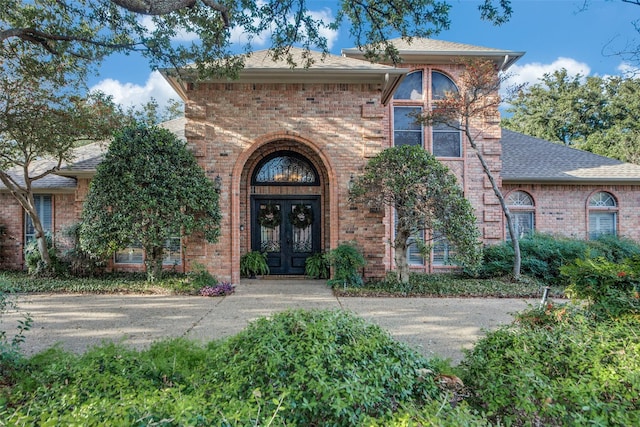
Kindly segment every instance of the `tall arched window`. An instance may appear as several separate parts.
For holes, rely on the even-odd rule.
[[[509,193],[506,201],[514,222],[514,227],[519,239],[531,235],[535,229],[535,207],[533,199],[526,191],[514,191]],[[510,240],[510,236],[507,229],[507,240]]]
[[[602,191],[593,194],[589,199],[588,204],[589,226],[589,238],[594,239],[604,235],[617,235],[617,218],[618,208],[617,203],[613,195],[607,192]]]
[[[462,143],[461,133],[457,128],[457,124],[453,123],[453,127],[443,123],[433,125],[432,132],[432,153],[438,157],[461,157],[462,153]],[[431,99],[433,105],[437,105],[438,101],[444,99],[448,93],[457,93],[458,89],[454,82],[446,75],[437,71],[432,71],[431,76]]]
[[[416,122],[416,115],[419,115],[423,110],[423,72],[420,70],[412,72],[405,76],[402,82],[397,89],[393,99],[398,102],[394,103],[393,114],[393,128],[394,146],[411,145],[423,146],[423,126]]]

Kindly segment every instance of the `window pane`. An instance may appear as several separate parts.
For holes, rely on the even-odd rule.
[[[140,244],[135,244],[122,250],[115,253],[114,260],[116,264],[143,264],[143,252],[142,248]]]
[[[52,212],[52,195],[34,195],[35,207],[45,232],[51,232],[53,223]],[[25,211],[25,243],[28,242],[35,237],[35,229],[30,216]]]
[[[394,99],[416,100],[421,100],[423,96],[421,95],[423,94],[422,87],[423,87],[422,80],[423,75],[422,71],[417,71],[407,74],[397,89],[394,95]]]
[[[448,77],[440,72],[434,71],[431,76],[432,100],[444,99],[447,93],[457,93],[458,90],[454,82]]]
[[[409,246],[408,247],[408,265],[415,265],[419,266],[424,265],[424,259],[421,254],[418,246],[416,243],[415,238],[410,237],[408,241]]]
[[[448,265],[455,265],[453,258],[455,254],[455,251],[446,238],[446,237],[439,233],[434,233],[434,240],[432,252],[433,265],[439,266]]]
[[[165,241],[164,248],[164,253],[163,264],[168,265],[181,265],[181,241],[180,237],[171,237]]]
[[[432,152],[435,157],[461,157],[461,135],[459,131],[439,131],[434,128],[433,135]]]
[[[283,184],[287,183],[292,184],[317,184],[317,175],[313,167],[306,160],[293,156],[283,155],[272,158],[261,165],[255,175],[253,180],[255,184],[275,184],[273,183]]]
[[[423,132],[421,124],[417,123],[415,118],[413,115],[418,114],[422,111],[422,107],[394,107],[394,146],[409,145],[415,145],[422,146]]]
[[[594,207],[616,207],[616,202],[612,195],[606,192],[598,192],[591,197],[589,201],[589,206]]]
[[[514,222],[514,227],[518,238],[523,238],[532,234],[534,230],[534,211],[520,211],[518,212],[512,212],[512,218]],[[510,240],[510,236],[507,229],[507,240]]]
[[[612,212],[591,212],[589,215],[589,238],[594,239],[604,235],[616,235],[616,213]]]
[[[533,200],[530,195],[523,191],[516,191],[509,194],[507,198],[507,204],[510,206],[534,206]]]

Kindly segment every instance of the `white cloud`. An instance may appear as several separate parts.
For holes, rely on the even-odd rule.
[[[632,78],[637,78],[640,74],[640,69],[637,65],[633,65],[629,63],[625,62],[622,62],[617,68],[617,69],[623,77]]]
[[[334,20],[331,9],[327,8],[313,11],[311,10],[307,11],[308,15],[320,24],[319,32],[327,41],[327,46],[330,51],[338,38],[338,31],[327,28],[330,23]],[[244,45],[250,41],[253,49],[261,47],[268,47],[271,35],[271,30],[266,30],[257,35],[252,35],[250,40],[248,35],[243,32],[242,28],[236,26],[231,28],[230,33],[230,41],[235,44]],[[292,23],[294,19],[291,15],[288,19]],[[256,18],[254,25],[259,24]]]
[[[571,58],[560,57],[550,64],[535,63],[531,63],[520,65],[514,65],[508,71],[509,78],[507,79],[506,86],[520,85],[523,84],[531,85],[539,83],[541,78],[546,74],[565,68],[570,76],[574,76],[579,74],[583,76],[588,76],[592,69],[585,63],[577,61]]]
[[[179,42],[190,42],[194,41],[198,39],[198,35],[193,32],[188,32],[184,30],[180,30],[172,39],[172,41]],[[145,27],[149,35],[156,30],[157,26],[153,21],[153,17],[148,15],[144,15],[138,20],[141,25]]]
[[[121,105],[125,108],[144,104],[154,97],[160,106],[164,106],[170,98],[178,100],[179,97],[158,71],[153,71],[143,86],[132,83],[122,82],[112,79],[105,79],[90,88],[91,91],[100,91],[113,97],[114,102]]]

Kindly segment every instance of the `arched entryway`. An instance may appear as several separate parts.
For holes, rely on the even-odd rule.
[[[327,169],[316,152],[309,146],[297,141],[280,139],[263,145],[250,155],[243,169],[241,184],[240,221],[241,225],[240,253],[256,250],[266,253],[271,275],[303,275],[305,271],[305,262],[308,257],[329,247],[327,226],[330,216],[330,197]]]

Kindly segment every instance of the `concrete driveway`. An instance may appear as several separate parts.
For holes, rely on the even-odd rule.
[[[485,331],[513,321],[512,314],[538,301],[519,299],[452,298],[369,298],[335,297],[323,281],[297,280],[243,280],[234,294],[224,297],[208,297],[146,295],[29,294],[18,297],[19,310],[3,315],[0,330],[6,330],[8,336],[13,336],[17,322],[27,312],[33,319],[33,324],[22,347],[25,354],[33,354],[57,344],[70,351],[81,352],[104,341],[116,341],[140,349],[164,337],[186,337],[203,341],[208,341],[233,335],[257,318],[288,309],[341,308],[355,313],[387,330],[398,340],[405,342],[428,357],[436,355],[458,363],[463,357],[462,348],[470,349]]]

